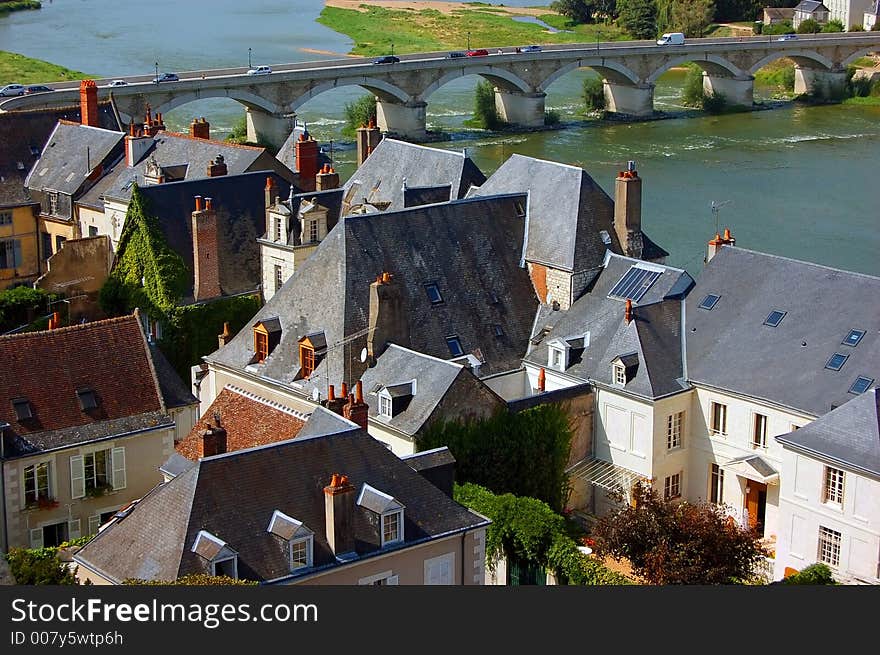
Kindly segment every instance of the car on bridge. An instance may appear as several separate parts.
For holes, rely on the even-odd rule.
[[[530,45],[519,48],[519,52],[524,53],[541,52],[543,48],[539,45]]]
[[[489,54],[488,50],[484,49],[476,49],[472,50],[468,50],[466,53],[466,56],[471,57],[475,57],[488,56]]]
[[[155,84],[156,83],[166,82],[179,81],[178,75],[174,73],[166,73],[161,74],[153,80]]]
[[[461,58],[466,57],[466,53],[462,51],[453,51],[448,53],[445,57],[447,59]]]
[[[124,80],[120,79],[117,79],[112,81],[107,85],[110,87],[117,87],[124,86],[128,85],[128,82]]]
[[[795,40],[797,39],[797,35],[793,33],[789,34],[784,34],[777,38],[777,41],[784,41]]]
[[[12,83],[0,88],[0,96],[19,96],[23,95],[25,91],[24,85]]]
[[[387,55],[378,58],[372,62],[375,64],[388,64],[399,63],[400,59],[398,57],[391,55]]]
[[[25,88],[24,94],[27,95],[32,94],[50,92],[54,90],[49,87],[42,85],[30,85]]]
[[[271,74],[272,70],[270,66],[266,65],[261,65],[247,71],[247,75],[260,75]]]

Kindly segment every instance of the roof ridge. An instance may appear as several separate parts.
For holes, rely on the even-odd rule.
[[[136,319],[133,313],[121,316],[103,319],[56,328],[49,330],[41,330],[12,334],[0,335],[0,341],[5,340],[9,340],[20,337],[38,335],[46,333],[66,333],[77,330],[82,330],[113,323],[120,323],[130,319]]]
[[[265,148],[258,146],[254,146],[210,139],[206,139],[199,137],[195,137],[188,134],[165,130],[161,130],[160,133],[170,136],[206,143],[219,146],[252,150],[259,151],[264,151]]]
[[[465,367],[450,360],[445,360],[437,357],[416,351],[394,343],[389,343],[387,348],[394,348],[405,351],[423,358],[435,361],[461,369]]]
[[[402,144],[408,147],[424,149],[437,153],[455,155],[464,159],[465,157],[464,153],[456,150],[450,150],[442,148],[434,148],[432,147],[392,138],[385,138],[379,143],[388,142]]]
[[[256,402],[267,406],[303,421],[307,421],[310,415],[288,407],[276,401],[270,400],[232,384],[226,384],[224,388]]]
[[[522,154],[520,153],[513,153],[508,159],[508,161],[516,157],[553,165],[574,169],[593,179],[583,167],[556,161],[549,160]]]
[[[772,253],[768,253],[731,245],[727,245],[720,249],[729,248],[733,251],[739,251],[771,258],[807,265],[813,267],[846,274],[872,279],[880,282],[880,276],[876,276],[860,272],[843,269],[805,260],[801,260]]]

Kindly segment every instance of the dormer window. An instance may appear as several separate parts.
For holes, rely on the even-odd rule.
[[[300,344],[299,356],[301,365],[302,377],[305,378],[309,378],[315,369],[315,350],[309,346],[302,344]]]
[[[237,565],[238,553],[229,547],[225,541],[205,530],[200,530],[196,537],[191,550],[205,560],[209,567],[210,576],[224,576],[237,579],[238,575]]]
[[[303,337],[299,342],[299,356],[301,377],[305,379],[309,378],[316,369],[320,355],[326,351],[326,339],[323,332],[313,332]]]
[[[403,514],[406,507],[393,497],[367,484],[364,484],[357,501],[357,505],[371,511],[377,519],[377,526],[380,538],[380,545],[383,547],[404,541],[404,533]]]
[[[89,411],[97,408],[97,402],[95,392],[91,389],[81,389],[76,392],[82,411]]]
[[[565,370],[564,362],[565,358],[565,353],[562,348],[550,347],[549,350],[549,356],[548,365],[552,368],[558,370]]]
[[[612,383],[616,386],[624,386],[635,377],[638,366],[638,354],[634,352],[623,355],[621,355],[611,361],[612,367]]]
[[[25,398],[12,399],[12,404],[18,421],[21,421],[29,419],[33,417],[30,402]]]
[[[379,414],[386,418],[392,418],[393,415],[392,410],[392,400],[389,396],[381,395],[379,397]]]
[[[379,404],[378,412],[380,418],[386,419],[390,419],[405,410],[412,398],[416,392],[416,379],[407,382],[381,386],[377,393]]]
[[[276,509],[271,518],[267,531],[273,534],[287,544],[290,570],[292,572],[313,566],[313,549],[314,533],[300,521],[283,513]]]
[[[621,364],[615,364],[613,367],[614,379],[614,383],[623,387],[627,382],[626,377],[625,367]]]
[[[277,317],[262,320],[253,325],[254,345],[254,357],[251,363],[262,363],[271,353],[280,341],[282,332],[281,328],[280,321]]]

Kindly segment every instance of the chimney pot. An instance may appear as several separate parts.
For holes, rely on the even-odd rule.
[[[346,382],[342,382],[341,389],[341,396],[343,399],[347,399],[348,395],[348,389],[347,384]]]
[[[207,197],[203,200],[205,200],[205,210],[207,211],[212,210],[212,198],[208,197]]]
[[[363,398],[362,381],[358,380],[356,384],[356,403],[362,403],[364,402]]]
[[[334,385],[330,384],[328,388],[328,401],[334,401],[335,399],[335,390]]]
[[[546,382],[546,372],[544,367],[541,367],[539,371],[538,378],[538,392],[545,392]]]
[[[627,298],[625,308],[625,320],[626,324],[630,323],[632,319],[632,301]]]
[[[198,195],[197,195],[195,197],[195,211],[203,211],[202,196]]]

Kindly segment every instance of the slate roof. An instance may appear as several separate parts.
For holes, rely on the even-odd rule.
[[[571,341],[570,361],[565,373],[576,378],[612,385],[612,363],[616,358],[635,355],[637,362],[634,375],[624,387],[627,392],[651,399],[678,392],[685,388],[679,380],[683,377],[681,342],[681,302],[692,286],[694,280],[683,270],[652,264],[610,253],[606,257],[605,265],[591,288],[566,311],[543,312],[535,324],[537,334],[545,327],[550,328],[524,359],[538,366],[547,366],[549,343],[558,339]],[[627,325],[625,321],[625,300],[607,297],[609,293],[632,266],[649,267],[662,273],[638,302],[633,302],[633,320]],[[589,344],[583,348],[585,332],[589,332]]]
[[[829,11],[821,1],[815,0],[803,0],[795,7],[795,11],[805,12],[812,14],[818,10],[825,11]]]
[[[403,411],[389,419],[383,417],[379,418],[380,422],[410,435],[415,435],[430,417],[457,378],[472,375],[463,365],[430,357],[396,345],[392,343],[385,352],[378,358],[375,366],[367,369],[361,378],[364,391],[364,399],[369,406],[369,417],[378,418],[378,396],[371,391],[377,386],[387,387],[416,380],[416,392]],[[404,393],[410,394],[411,385]]]
[[[26,180],[26,185],[32,190],[51,189],[71,196],[81,188],[87,177],[101,162],[108,164],[117,159],[123,154],[122,146],[123,132],[93,127],[67,121],[59,121],[49,138],[39,160],[33,167]]]
[[[798,430],[775,437],[777,441],[793,449],[833,461],[876,477],[880,477],[880,394],[875,386]]]
[[[185,574],[210,572],[209,562],[190,551],[200,531],[205,529],[238,554],[238,577],[265,582],[290,576],[286,543],[267,530],[276,509],[299,522],[314,533],[314,567],[305,573],[338,565],[326,541],[324,488],[335,472],[346,475],[354,488],[351,497],[356,552],[360,560],[461,531],[486,526],[490,522],[453,501],[363,430],[353,429],[342,433],[298,439],[202,459],[186,472],[153,490],[124,518],[104,530],[76,554],[75,560],[117,581],[127,578],[173,579]],[[382,548],[374,514],[354,503],[366,483],[397,499],[404,507],[404,543]]]
[[[296,166],[295,155],[295,144],[299,140],[299,136],[308,131],[301,125],[297,125],[286,140],[275,156],[278,161],[291,171],[298,173]],[[321,146],[318,155],[318,171],[322,168],[324,164],[329,164],[332,166],[333,162]]]
[[[311,437],[346,432],[358,427],[355,423],[321,406],[316,406],[303,427],[298,434],[298,438]]]
[[[213,425],[213,417],[219,413],[222,426],[227,432],[227,453],[295,438],[304,425],[307,416],[228,384],[220,392],[204,414],[203,419],[197,422],[188,435],[174,446],[177,453],[194,461],[201,457],[201,434],[205,427],[205,421]]]
[[[599,231],[606,230],[612,238],[612,251],[621,252],[613,226],[613,201],[582,168],[515,154],[501,165],[480,188],[473,191],[471,196],[486,196],[501,193],[528,193],[528,241],[525,251],[527,260],[569,271],[582,271],[601,267],[606,249]]]
[[[153,372],[147,343],[136,314],[46,331],[0,336],[0,359],[3,363],[3,373],[0,377],[0,423],[9,423],[11,428],[4,431],[17,445],[6,453],[22,454],[108,436],[168,422],[157,379]],[[85,389],[94,391],[98,407],[92,410],[82,410],[76,391]],[[33,417],[19,420],[10,401],[25,397],[29,402]]]
[[[39,158],[59,119],[79,123],[81,119],[80,105],[59,108],[4,112],[0,114],[0,206],[19,205],[33,202],[25,185],[25,180],[33,165]],[[109,130],[119,130],[120,128],[110,102],[98,102],[98,117],[99,127]]]
[[[220,259],[220,283],[224,294],[231,295],[254,290],[261,284],[260,255],[257,239],[265,233],[265,186],[267,177],[273,177],[276,187],[287,192],[288,184],[277,174],[265,171],[256,172],[145,186],[140,188],[144,198],[148,201],[151,213],[159,218],[159,224],[168,243],[183,259],[191,276],[184,298],[191,300],[193,293],[193,264],[192,213],[195,208],[194,196],[198,195],[211,198],[218,222],[218,252]]]
[[[471,159],[461,152],[431,148],[385,137],[344,185],[343,215],[347,215],[346,204],[353,206],[366,201],[383,209],[396,210],[405,208],[404,191],[404,179],[407,187],[437,187],[447,184],[451,185],[450,194],[444,199],[451,200],[463,198],[471,185],[481,185],[486,178]],[[525,189],[515,189],[514,192],[521,192]]]
[[[149,346],[154,368],[166,408],[171,409],[194,404],[199,402],[171,365],[159,348],[151,342]]]
[[[760,399],[815,416],[820,416],[850,398],[849,389],[859,375],[880,380],[880,278],[725,245],[705,267],[687,301],[687,350],[689,379],[694,382]],[[848,355],[840,371],[824,368],[830,357],[836,353]],[[851,330],[865,330],[865,335],[854,348],[842,343]],[[763,324],[772,310],[787,312],[776,328]],[[709,293],[721,296],[710,312],[698,306]]]
[[[351,216],[340,222],[251,321],[251,325],[266,317],[279,317],[283,328],[280,343],[261,365],[256,365],[254,373],[287,384],[293,383],[299,371],[297,340],[309,333],[323,330],[329,348],[309,380],[296,380],[305,393],[316,387],[323,395],[329,385],[355,381],[364,368],[357,355],[366,346],[370,285],[382,272],[390,272],[401,287],[410,343],[399,344],[442,359],[452,359],[445,337],[457,334],[465,354],[480,349],[485,362],[480,368],[480,376],[518,368],[538,301],[526,270],[519,267],[524,220],[516,215],[514,204],[524,196],[501,196],[450,202],[399,211]],[[239,369],[246,367],[253,355],[253,337],[250,330],[242,330],[230,343],[206,358]],[[428,282],[436,282],[444,302],[432,305],[424,287]],[[503,326],[504,335],[496,338],[492,325]],[[494,292],[500,302],[490,302]],[[345,340],[345,348],[336,345]]]

